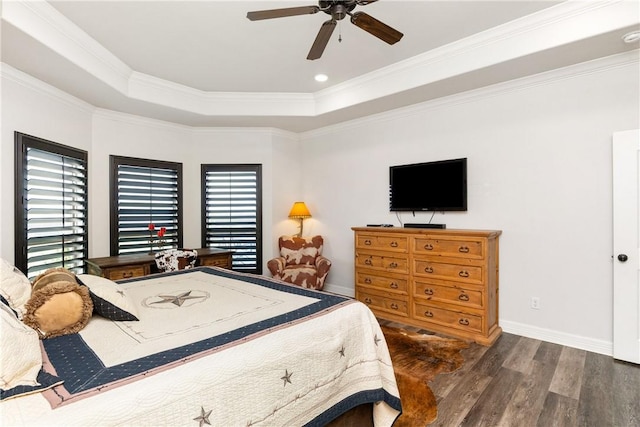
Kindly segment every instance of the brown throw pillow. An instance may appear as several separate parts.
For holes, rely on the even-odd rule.
[[[58,281],[46,284],[33,291],[31,297],[25,306],[26,312],[23,322],[38,332],[41,339],[49,338],[78,332],[86,326],[90,319],[93,311],[93,304],[87,287],[78,285],[75,281]]]

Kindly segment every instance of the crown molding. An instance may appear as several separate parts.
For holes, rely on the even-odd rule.
[[[14,0],[3,3],[2,18],[91,74],[123,95],[129,98],[203,115],[264,116],[315,116],[331,112],[496,64],[638,23],[637,1],[633,0],[569,0],[522,18],[348,81],[314,93],[281,94],[275,93],[208,92],[181,85],[132,70],[125,64],[45,1]]]
[[[58,101],[77,109],[81,110],[87,113],[92,114],[96,111],[96,107],[67,93],[56,88],[32,76],[14,68],[3,62],[0,65],[0,75],[2,78],[13,82],[47,97],[53,98]]]
[[[640,50],[634,50],[541,73],[456,94],[376,114],[305,132],[299,134],[302,141],[339,132],[355,129],[364,125],[392,121],[417,115],[422,115],[427,111],[473,102],[490,97],[526,90],[542,85],[546,85],[563,80],[577,78],[587,75],[596,74],[617,68],[634,66],[640,68]]]

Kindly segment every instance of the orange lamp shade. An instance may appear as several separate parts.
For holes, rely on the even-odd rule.
[[[295,202],[292,207],[289,213],[288,217],[294,219],[303,219],[308,218],[312,216],[304,202]]]

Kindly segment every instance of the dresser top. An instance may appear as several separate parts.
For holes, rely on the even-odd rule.
[[[405,234],[442,235],[474,236],[482,237],[486,237],[490,238],[499,236],[502,232],[501,230],[490,230],[468,229],[447,229],[425,228],[385,227],[352,227],[352,231],[401,234]]]

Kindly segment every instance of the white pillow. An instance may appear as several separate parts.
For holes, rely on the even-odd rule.
[[[42,365],[42,356],[38,334],[19,320],[5,304],[0,303],[0,335],[2,344],[0,348],[0,388],[5,391],[18,386],[38,386],[37,377]]]
[[[115,321],[139,321],[136,307],[133,302],[128,296],[122,286],[106,278],[94,275],[86,274],[80,274],[76,276],[80,283],[86,285],[89,289],[95,312],[102,316]]]
[[[28,278],[18,269],[4,259],[0,259],[0,294],[18,314],[21,320],[25,312],[25,305],[31,295],[31,284]]]

